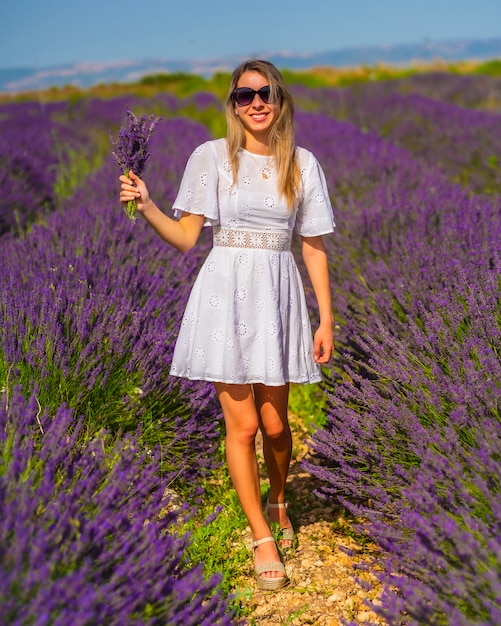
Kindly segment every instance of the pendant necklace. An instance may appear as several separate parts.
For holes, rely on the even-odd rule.
[[[270,157],[266,165],[263,167],[260,166],[257,160],[256,160],[251,152],[248,152],[252,159],[260,170],[261,176],[265,181],[271,177],[271,158],[273,157]]]

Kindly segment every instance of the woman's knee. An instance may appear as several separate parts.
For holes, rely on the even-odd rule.
[[[246,446],[254,446],[258,429],[258,425],[257,421],[250,421],[246,422],[242,422],[234,423],[229,427],[226,428],[226,437],[227,441]]]
[[[287,420],[283,420],[278,417],[275,419],[271,419],[263,420],[263,433],[268,439],[273,440],[277,440],[288,439],[291,435],[289,426]]]
[[[252,392],[251,385],[230,385],[216,382],[215,386],[223,412],[226,428],[226,438],[236,443],[248,445],[254,445],[255,438],[259,427],[259,420]]]

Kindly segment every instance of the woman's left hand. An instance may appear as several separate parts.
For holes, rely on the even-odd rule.
[[[328,324],[324,326],[320,325],[314,336],[314,359],[316,363],[323,364],[328,363],[332,356],[334,348],[334,342],[332,329],[332,325]]]

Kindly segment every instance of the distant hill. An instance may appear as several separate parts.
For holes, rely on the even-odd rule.
[[[22,68],[0,69],[0,91],[13,93],[47,88],[54,86],[74,85],[85,88],[101,83],[114,83],[133,82],[148,74],[183,72],[209,76],[218,71],[229,71],[243,60],[241,56],[220,58],[175,60],[161,59],[139,60],[127,60],[104,63],[83,63],[43,68]],[[432,61],[440,58],[446,61],[458,61],[472,59],[480,60],[501,58],[501,37],[487,40],[476,40],[424,41],[423,43],[338,49],[321,53],[302,54],[278,52],[271,52],[258,55],[271,61],[281,69],[300,70],[319,66],[340,67],[349,67],[382,63],[397,65]]]

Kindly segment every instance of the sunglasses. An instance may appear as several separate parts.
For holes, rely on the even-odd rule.
[[[270,86],[266,85],[256,91],[249,87],[243,87],[235,88],[232,93],[232,97],[238,106],[247,106],[252,103],[256,94],[259,95],[260,98],[266,105],[274,101],[271,94]]]

